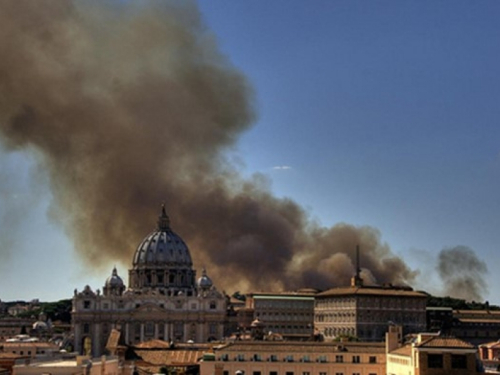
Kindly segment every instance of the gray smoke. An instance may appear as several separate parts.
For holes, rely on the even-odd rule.
[[[485,281],[485,277],[488,271],[486,263],[480,260],[471,248],[464,246],[455,246],[457,247],[443,249],[439,255],[439,262],[437,268],[440,276],[443,281],[445,295],[451,296],[469,301],[475,301],[479,302],[484,300],[484,296],[487,291],[487,284]]]
[[[266,177],[257,175],[247,181],[242,178],[224,155],[254,120],[252,91],[245,78],[218,49],[215,39],[203,23],[194,2],[188,1],[100,2],[3,0],[0,5],[0,133],[5,147],[11,150],[23,150],[36,156],[40,166],[47,173],[52,194],[51,215],[73,239],[75,250],[85,261],[97,267],[107,267],[118,260],[129,266],[136,246],[155,225],[161,202],[165,201],[173,228],[189,245],[197,268],[205,266],[217,285],[232,290],[264,289],[268,290],[289,289],[305,286],[323,288],[347,284],[354,271],[355,247],[361,245],[363,274],[373,282],[407,283],[414,281],[415,273],[380,240],[380,233],[373,228],[339,224],[326,229],[312,222],[302,208],[290,199],[277,199],[270,193]]]

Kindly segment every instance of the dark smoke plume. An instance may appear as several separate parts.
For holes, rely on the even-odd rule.
[[[361,247],[363,275],[367,281],[402,283],[414,280],[415,274],[402,260],[394,256],[376,229],[340,224],[328,229],[315,225],[294,201],[272,197],[264,175],[244,181],[224,156],[253,121],[252,91],[243,75],[233,67],[217,48],[214,38],[204,25],[194,3],[183,1],[120,2],[3,0],[0,4],[0,130],[6,149],[29,151],[36,155],[40,164],[47,172],[53,197],[51,216],[61,224],[74,241],[76,251],[83,259],[97,267],[119,260],[129,266],[136,245],[154,228],[161,201],[166,202],[173,228],[189,245],[197,268],[206,267],[218,286],[233,290],[263,289],[268,290],[291,289],[305,286],[323,288],[347,284],[355,269],[353,262],[356,245]]]
[[[443,249],[439,255],[438,271],[445,288],[444,294],[469,301],[483,301],[487,290],[487,284],[484,279],[488,271],[485,263],[479,259],[471,248],[464,246],[458,246],[451,248]]]

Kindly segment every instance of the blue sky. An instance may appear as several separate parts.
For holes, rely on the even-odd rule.
[[[470,247],[488,264],[489,301],[500,305],[500,293],[494,287],[500,280],[497,248],[500,241],[500,105],[500,3],[495,1],[294,1],[233,1],[203,0],[198,3],[208,29],[214,34],[223,52],[248,78],[254,89],[257,119],[253,128],[240,138],[237,149],[230,151],[247,176],[257,172],[269,175],[275,195],[290,197],[306,207],[311,216],[327,226],[340,222],[372,226],[380,230],[383,240],[412,267],[421,270],[418,287],[438,291],[440,281],[434,270],[437,253],[444,248],[461,245]],[[71,243],[46,214],[51,192],[45,186],[25,187],[35,163],[26,154],[2,154],[0,170],[9,182],[2,185],[13,198],[31,207],[29,216],[18,219],[24,224],[16,228],[10,262],[1,265],[0,300],[37,298],[51,300],[71,297],[74,288],[81,288],[86,284],[101,288],[107,275],[95,274],[73,259]],[[72,266],[65,268],[58,266],[63,262]]]

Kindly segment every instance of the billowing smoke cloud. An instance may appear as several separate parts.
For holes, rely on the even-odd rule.
[[[252,92],[246,80],[218,50],[214,39],[203,23],[194,3],[184,1],[132,2],[94,2],[3,0],[0,4],[0,131],[6,149],[32,151],[48,175],[54,199],[51,206],[51,216],[62,225],[74,241],[76,251],[83,259],[97,267],[120,261],[129,266],[136,246],[154,227],[161,202],[165,200],[174,230],[189,244],[197,268],[205,266],[217,285],[228,290],[264,289],[268,290],[291,289],[305,286],[322,288],[347,284],[354,271],[355,247],[361,245],[363,275],[372,282],[410,283],[416,275],[402,260],[394,256],[375,229],[344,224],[324,228],[312,222],[302,208],[292,201],[272,197],[266,177],[259,175],[244,181],[224,156],[253,121]]]
[[[443,249],[439,255],[438,271],[440,276],[443,281],[445,295],[451,296],[464,299],[468,301],[475,301],[479,302],[484,300],[483,298],[487,290],[487,285],[485,281],[485,277],[487,273],[487,267],[485,263],[479,259],[471,248],[464,246],[458,246],[451,248]]]

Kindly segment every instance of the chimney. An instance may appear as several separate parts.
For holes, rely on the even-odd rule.
[[[393,324],[388,325],[388,331],[386,334],[386,354],[389,353],[394,350],[401,346],[402,340],[402,326]]]
[[[362,287],[363,285],[363,280],[360,276],[361,269],[360,268],[360,260],[359,249],[359,245],[357,245],[356,248],[356,269],[355,274],[356,275],[351,278],[351,287]]]

